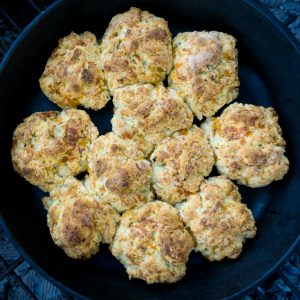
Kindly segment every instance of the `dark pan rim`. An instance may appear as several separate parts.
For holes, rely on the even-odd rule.
[[[37,264],[25,250],[20,246],[18,242],[13,236],[10,230],[4,221],[1,211],[0,214],[0,224],[5,233],[18,251],[30,266],[45,278],[57,287],[69,294],[80,299],[88,299],[88,298],[73,290],[51,276]],[[10,47],[3,59],[0,65],[0,77],[3,71],[9,62],[12,55],[19,45],[24,39],[44,17],[60,6],[66,0],[57,0],[31,21],[19,35]],[[284,25],[280,23],[278,19],[261,4],[253,0],[243,0],[246,4],[256,11],[271,23],[288,41],[294,48],[300,57],[300,43]],[[288,259],[298,244],[300,244],[300,233],[283,256],[268,270],[259,278],[241,290],[224,299],[231,299],[245,294],[250,290],[257,286],[271,275],[284,261]]]

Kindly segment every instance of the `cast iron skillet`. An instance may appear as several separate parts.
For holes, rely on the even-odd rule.
[[[129,0],[97,0],[91,1],[68,0],[59,1],[31,23],[16,41],[2,63],[0,83],[0,142],[1,182],[2,198],[0,204],[2,224],[9,236],[13,238],[20,252],[30,264],[52,282],[75,296],[84,296],[92,298],[127,299],[158,299],[166,297],[173,299],[191,298],[212,299],[241,295],[271,273],[291,251],[299,239],[300,191],[300,159],[298,153],[300,142],[300,129],[298,120],[300,116],[300,52],[295,41],[277,22],[269,13],[253,1],[227,0],[191,0],[187,1],[173,0],[133,1]],[[287,154],[291,163],[290,170],[283,180],[272,184],[264,188],[254,189],[239,187],[244,200],[252,210],[257,221],[258,231],[256,238],[247,242],[239,259],[212,263],[208,263],[198,254],[192,254],[188,264],[186,277],[176,284],[147,286],[144,282],[137,280],[129,281],[123,267],[110,255],[106,246],[101,246],[100,253],[87,261],[77,261],[68,258],[51,240],[46,223],[46,215],[40,200],[43,193],[15,174],[11,166],[10,151],[12,132],[17,125],[25,117],[36,111],[59,110],[40,91],[38,81],[47,60],[59,39],[72,31],[81,32],[88,30],[101,37],[112,16],[128,9],[133,5],[145,9],[168,20],[173,36],[179,31],[205,30],[218,30],[232,34],[238,39],[239,59],[239,68],[241,84],[238,101],[274,107],[279,114],[283,135],[287,142]],[[91,116],[102,134],[111,130],[112,103],[99,112],[91,112]]]

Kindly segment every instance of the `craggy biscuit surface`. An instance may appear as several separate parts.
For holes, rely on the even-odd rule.
[[[224,110],[220,117],[206,120],[202,125],[208,136],[216,157],[216,165],[220,173],[241,184],[251,187],[260,187],[265,186],[274,181],[282,179],[287,172],[289,167],[289,160],[284,156],[285,148],[285,142],[281,134],[281,129],[278,123],[278,117],[274,109],[270,107],[266,108],[247,104],[234,103]]]
[[[149,284],[153,283],[174,282],[178,281],[185,275],[186,265],[189,255],[194,245],[192,238],[184,226],[181,219],[179,218],[177,210],[169,204],[161,201],[154,201],[128,211],[123,214],[120,221],[120,225],[113,241],[110,246],[111,252],[124,266],[130,278],[138,278],[144,280]]]
[[[64,181],[67,177],[78,174],[86,170],[87,166],[87,157],[89,148],[91,144],[98,136],[98,131],[85,111],[73,109],[60,112],[52,111],[35,113],[25,119],[22,123],[18,125],[14,132],[11,152],[13,165],[16,172],[22,176],[32,184],[39,186],[43,191],[49,191]]]
[[[48,207],[48,224],[52,238],[56,245],[63,249],[68,256],[77,259],[86,259],[99,251],[99,246],[100,242],[107,243],[111,242],[116,231],[119,220],[119,215],[110,205],[99,202],[95,200],[81,182],[74,178],[70,177],[62,185],[52,190],[49,197],[43,199],[45,204],[46,202]]]
[[[247,238],[253,238],[256,233],[255,223],[251,211],[247,208],[245,204],[240,203],[241,197],[236,186],[228,179],[222,176],[212,177],[202,183],[200,189],[199,193],[189,196],[186,202],[178,204],[177,207],[184,222],[193,235],[196,241],[196,245],[195,250],[201,252],[201,254],[211,261],[217,260],[221,260],[226,257],[233,259],[237,258],[240,254],[242,250],[243,244]]]
[[[168,137],[158,144],[151,156],[151,158],[153,169],[153,175],[152,179],[154,188],[156,193],[161,200],[174,204],[186,199],[187,196],[198,191],[201,183],[205,176],[209,175],[215,162],[213,152],[204,133],[204,130],[194,125],[191,129],[185,129],[175,133],[172,137]]]
[[[172,40],[170,31],[169,31],[167,22],[163,19],[155,16],[146,11],[142,11],[137,8],[131,8],[130,10],[113,17],[104,35],[101,46],[102,50],[101,59],[104,71],[110,89],[113,94],[116,88],[138,83],[157,83],[165,79],[165,75],[169,73],[172,66]]]
[[[150,164],[147,160],[143,159],[143,153],[137,150],[134,143],[130,141],[124,141],[111,132],[103,136],[100,136],[92,145],[88,160],[88,165],[89,175],[86,180],[86,186],[98,197],[103,201],[109,202],[115,209],[121,212],[137,205],[140,205],[152,200],[153,194],[150,189],[152,169]]]
[[[117,89],[114,96],[113,101],[115,108],[115,113],[112,122],[113,131],[119,136],[124,139],[129,139],[135,141],[140,149],[142,149],[146,155],[151,153],[155,145],[163,139],[178,130],[192,127],[193,117],[192,113],[185,102],[174,90],[165,88],[162,84],[156,85],[146,84],[144,85],[134,85],[123,88]]]
[[[85,32],[79,35],[73,32],[71,34],[59,40],[59,45],[53,52],[51,56],[48,60],[44,71],[40,79],[40,85],[42,90],[47,97],[63,109],[71,108],[75,108],[80,105],[95,110],[102,109],[110,99],[110,95],[104,78],[104,74],[101,68],[100,59],[100,47],[97,42],[96,38],[91,32]]]
[[[203,116],[210,117],[214,115],[221,107],[235,99],[238,95],[238,89],[239,83],[237,67],[237,55],[236,42],[235,38],[230,35],[220,32],[213,31],[209,32],[205,31],[199,32],[190,32],[180,33],[173,39],[174,65],[168,79],[169,86],[175,89],[183,96],[198,119],[201,120]]]

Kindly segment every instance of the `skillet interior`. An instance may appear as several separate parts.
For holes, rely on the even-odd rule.
[[[198,0],[183,1],[177,0],[131,1],[111,0],[73,1],[60,1],[43,16],[38,19],[16,43],[17,47],[11,52],[2,66],[0,82],[0,136],[1,182],[3,194],[0,204],[3,225],[17,241],[18,247],[28,260],[41,271],[48,274],[50,280],[74,293],[93,298],[123,298],[138,299],[171,297],[180,299],[184,297],[191,298],[211,299],[227,297],[247,288],[271,270],[288,251],[299,235],[300,203],[297,198],[300,193],[300,160],[297,153],[300,143],[300,128],[298,124],[300,113],[300,54],[288,37],[260,12],[252,8],[250,1]],[[186,277],[176,284],[149,286],[138,280],[129,281],[124,269],[109,253],[106,246],[99,247],[101,252],[88,261],[76,261],[68,258],[51,240],[46,223],[46,215],[40,199],[43,194],[13,172],[9,152],[13,130],[23,118],[36,111],[58,110],[57,106],[48,101],[39,88],[38,81],[47,60],[59,39],[72,31],[81,32],[88,30],[101,37],[112,16],[128,9],[132,5],[145,9],[168,20],[173,35],[180,31],[204,30],[218,30],[232,34],[238,39],[239,59],[239,69],[241,85],[238,101],[274,107],[279,114],[283,135],[287,142],[287,155],[291,163],[290,171],[283,180],[261,189],[240,188],[243,200],[252,210],[257,221],[258,233],[256,238],[247,242],[240,258],[234,261],[226,260],[216,263],[208,263],[198,255],[192,254],[189,260]],[[103,134],[111,129],[112,103],[99,112],[89,112],[93,120]]]

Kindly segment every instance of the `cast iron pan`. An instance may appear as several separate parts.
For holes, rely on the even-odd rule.
[[[31,23],[16,41],[2,63],[0,83],[0,130],[1,200],[0,204],[2,224],[10,237],[14,239],[18,249],[28,262],[48,279],[61,288],[78,297],[117,299],[159,299],[167,297],[171,299],[190,299],[194,298],[209,299],[222,298],[240,295],[255,285],[273,271],[291,251],[299,239],[300,193],[300,158],[299,154],[300,136],[300,52],[295,41],[277,22],[267,11],[253,1],[227,0],[192,0],[186,1],[174,0],[170,1],[156,0],[151,1],[105,0],[84,1],[76,0],[59,1]],[[168,20],[173,36],[179,31],[212,30],[223,31],[234,35],[238,39],[239,59],[239,70],[241,83],[239,101],[266,106],[273,106],[279,114],[283,135],[287,142],[287,155],[291,162],[290,171],[282,181],[274,183],[264,188],[253,189],[240,187],[243,200],[253,211],[258,227],[258,233],[254,239],[247,242],[239,259],[213,263],[209,263],[198,254],[191,254],[185,278],[176,284],[146,285],[143,281],[135,280],[129,281],[125,271],[119,262],[111,256],[106,246],[101,246],[98,254],[88,261],[78,261],[68,258],[51,240],[46,223],[46,214],[40,199],[43,193],[15,174],[11,165],[10,151],[12,134],[18,123],[25,117],[36,111],[59,110],[40,91],[38,81],[47,60],[60,38],[74,31],[79,33],[88,30],[94,33],[100,38],[113,15],[126,10],[136,5]],[[106,108],[98,112],[90,112],[92,118],[102,134],[111,130],[112,102]]]

